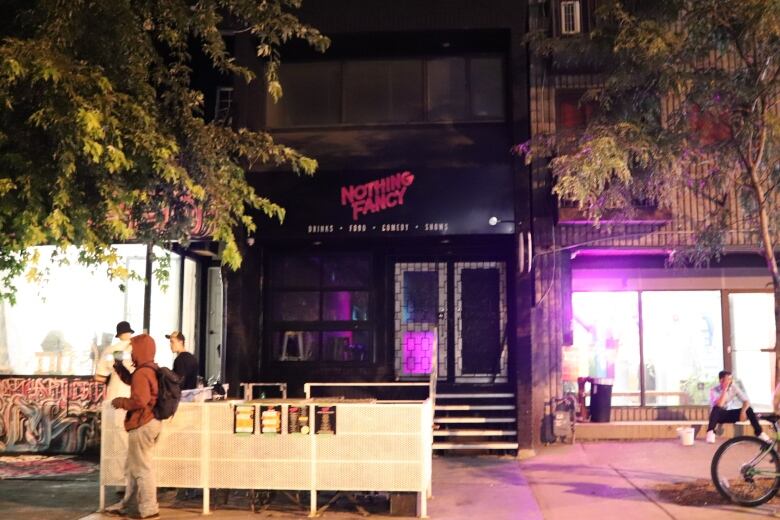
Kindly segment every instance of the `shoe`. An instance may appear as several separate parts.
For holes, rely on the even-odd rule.
[[[771,440],[769,436],[764,432],[761,432],[759,436],[758,434],[758,438],[767,443],[771,442]]]
[[[716,436],[714,431],[711,430],[706,432],[706,442],[712,444],[716,442]]]
[[[110,516],[124,517],[128,514],[128,510],[124,508],[122,502],[115,504],[106,508],[102,512],[102,514]]]
[[[155,513],[153,513],[148,515],[142,516],[140,514],[127,516],[129,517],[128,518],[140,520],[144,520],[159,519],[160,517],[159,512]]]

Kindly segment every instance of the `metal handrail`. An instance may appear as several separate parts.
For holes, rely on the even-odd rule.
[[[350,382],[329,382],[325,383],[304,383],[304,392],[306,399],[311,399],[311,387],[323,387],[327,386],[332,387],[391,387],[395,386],[399,387],[408,386],[430,386],[430,382]]]
[[[282,399],[287,399],[287,383],[277,382],[256,382],[248,383],[240,383],[243,390],[243,400],[253,400],[253,392],[255,387],[278,387],[282,395]]]

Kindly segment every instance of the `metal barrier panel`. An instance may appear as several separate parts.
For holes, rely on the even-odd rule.
[[[164,421],[160,437],[153,451],[157,485],[161,487],[178,487],[191,488],[204,487],[204,480],[201,476],[201,460],[203,432],[202,418],[203,405],[194,403],[181,403],[174,418]],[[125,410],[114,410],[109,403],[105,403],[102,412],[101,455],[101,472],[100,481],[101,485],[124,486],[124,465],[126,457],[128,437],[123,425]]]
[[[315,435],[316,449],[316,490],[343,491],[421,491],[420,483],[424,472],[424,458],[421,441],[422,406],[418,404],[385,403],[355,404],[337,404],[338,414],[338,435]]]
[[[237,435],[233,433],[233,407],[225,404],[214,405],[204,404],[208,408],[209,416],[210,455],[209,472],[210,486],[216,488],[245,489],[306,490],[311,488],[311,441],[309,435],[295,434],[265,434]]]
[[[308,406],[312,425],[317,406],[331,406],[337,409],[336,434],[267,433],[234,434],[234,406],[244,401],[223,401],[211,403],[181,403],[175,416],[163,422],[162,432],[153,453],[158,487],[283,490],[309,490],[312,494],[312,511],[316,508],[316,491],[368,491],[419,492],[422,500],[421,511],[425,514],[425,499],[430,496],[433,408],[429,399],[423,402],[378,402],[362,403],[316,400],[290,402],[268,400],[249,404],[257,405],[258,417],[263,406],[282,405],[282,418],[287,416],[288,406]],[[112,409],[107,402],[102,409],[101,460],[101,508],[104,507],[104,485],[124,485],[124,465],[127,448],[127,435],[123,427],[124,411]],[[204,513],[208,510],[208,493],[204,492]],[[287,431],[285,418],[282,431]]]

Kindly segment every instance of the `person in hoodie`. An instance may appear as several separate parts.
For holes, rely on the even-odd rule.
[[[130,518],[139,519],[159,518],[159,509],[155,479],[152,462],[151,451],[158,439],[161,431],[161,422],[154,417],[153,408],[156,403],[158,394],[157,371],[158,367],[154,360],[156,348],[153,338],[145,333],[131,338],[131,358],[135,371],[131,374],[119,361],[114,367],[122,380],[130,386],[130,397],[116,397],[111,402],[113,408],[127,410],[124,426],[128,434],[128,452],[125,466],[126,488],[123,500],[105,510],[106,515],[128,516],[132,505],[137,505],[137,515],[131,514]]]

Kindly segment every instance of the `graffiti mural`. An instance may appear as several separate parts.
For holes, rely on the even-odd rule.
[[[80,453],[99,444],[100,409],[104,390],[104,384],[93,381],[91,377],[0,376],[0,452]]]

